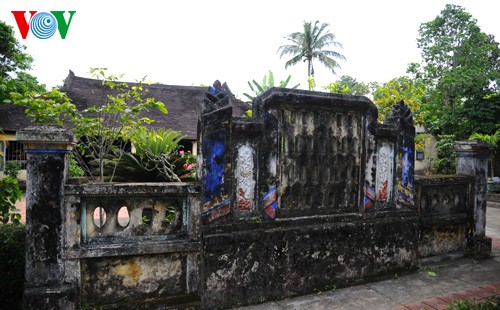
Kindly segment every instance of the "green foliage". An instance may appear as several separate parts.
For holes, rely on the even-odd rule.
[[[34,92],[41,93],[46,91],[46,84],[39,84],[37,78],[25,72],[18,72],[15,78],[10,77],[0,82],[0,104],[5,103],[10,103],[12,100],[11,93],[19,93],[23,94],[27,92]]]
[[[253,112],[250,108],[248,111],[247,109],[243,115],[241,116],[246,117],[252,118],[251,117],[253,116]]]
[[[317,60],[327,68],[331,70],[335,75],[335,69],[340,67],[337,60],[345,60],[344,56],[336,51],[325,49],[331,46],[335,48],[342,48],[341,44],[335,40],[335,35],[328,30],[329,23],[321,23],[317,20],[314,24],[310,21],[303,21],[303,31],[292,33],[284,37],[292,43],[289,45],[283,45],[277,50],[281,57],[288,55],[293,57],[285,63],[285,69],[303,61],[308,63],[307,77],[314,77],[313,60]],[[311,86],[309,89],[312,90]]]
[[[55,89],[41,94],[35,92],[17,93],[11,93],[13,103],[24,107],[27,115],[36,123],[43,124],[58,124],[64,126],[69,123],[69,128],[81,140],[75,147],[74,155],[80,166],[87,174],[92,175],[98,173],[101,183],[104,179],[104,166],[106,162],[116,163],[120,161],[111,159],[118,159],[122,156],[127,145],[126,143],[134,134],[146,124],[150,124],[154,121],[140,115],[150,108],[157,109],[163,113],[168,113],[163,103],[150,98],[143,98],[146,91],[143,87],[144,79],[138,81],[136,85],[130,86],[126,83],[117,81],[120,77],[106,74],[106,68],[91,68],[91,76],[102,81],[102,86],[108,94],[103,101],[93,103],[89,108],[79,111],[66,94]],[[114,176],[114,169],[110,169],[110,182]]]
[[[488,297],[485,301],[478,302],[464,301],[455,301],[450,304],[446,309],[447,310],[495,310],[499,309],[500,305],[500,297],[498,296]]]
[[[75,106],[67,95],[54,88],[51,91],[42,93],[41,94],[34,91],[22,93],[12,92],[11,95],[12,102],[17,105],[24,107],[26,115],[35,123],[40,124],[53,124],[64,125],[64,121],[76,121],[80,116]]]
[[[396,78],[382,85],[377,87],[373,94],[373,99],[378,108],[379,114],[379,120],[382,122],[393,108],[394,104],[402,100],[410,107],[416,123],[420,125],[423,121],[423,113],[421,109],[425,93],[425,88],[423,84],[420,80],[410,78],[405,76]]]
[[[138,181],[181,181],[176,172],[178,169],[178,163],[183,156],[177,153],[179,147],[178,143],[184,138],[180,133],[169,129],[168,130],[160,129],[156,131],[153,129],[139,128],[131,139],[136,149],[135,153],[124,152],[121,156],[109,161],[111,169],[115,169],[116,176],[122,179]]]
[[[132,141],[136,149],[136,153],[141,156],[145,157],[149,156],[153,156],[165,154],[171,154],[175,152],[178,148],[178,144],[184,137],[178,132],[171,130],[172,129],[165,130],[162,128],[156,131],[153,129],[139,128],[131,138],[131,142]]]
[[[85,172],[76,159],[75,160],[74,154],[71,154],[70,159],[69,172],[69,176],[72,177],[80,177],[85,176]]]
[[[498,149],[500,146],[500,125],[498,125],[499,130],[498,128],[496,131],[493,135],[482,134],[478,133],[473,133],[469,138],[469,140],[477,140],[485,142],[491,145],[494,149],[494,150],[490,155],[489,159],[491,176],[495,176],[494,166],[494,162],[495,155],[498,151]]]
[[[420,78],[424,81],[427,89],[426,102],[422,108],[425,113],[424,119],[427,128],[434,134],[453,134],[459,139],[464,139],[474,132],[492,134],[495,129],[496,121],[500,116],[500,103],[498,99],[498,87],[500,80],[500,48],[493,36],[481,32],[476,20],[460,6],[448,4],[434,20],[424,23],[420,27],[417,40],[423,60],[422,66],[413,65],[410,69]]]
[[[315,80],[313,76],[308,76],[308,82],[309,90],[314,90],[316,88],[316,84]]]
[[[172,224],[174,222],[177,212],[176,207],[172,205],[168,205],[166,211],[165,220],[168,224]]]
[[[369,85],[362,82],[358,82],[355,78],[347,75],[342,75],[340,79],[326,86],[321,87],[327,90],[331,93],[336,93],[354,95],[366,95],[370,92]]]
[[[435,173],[440,174],[456,174],[456,159],[455,154],[452,148],[456,143],[455,136],[451,135],[439,135],[438,140],[436,144],[437,158],[434,162],[434,167]]]
[[[144,124],[149,124],[154,121],[139,114],[151,108],[155,108],[166,114],[168,112],[165,108],[163,103],[150,98],[144,99],[143,79],[134,86],[130,86],[126,83],[117,81],[120,77],[106,74],[106,68],[91,68],[91,76],[101,80],[103,87],[108,88],[112,91],[104,102],[98,103],[78,113],[78,117],[73,118],[72,121],[75,125],[74,129],[76,136],[85,138],[76,147],[77,153],[80,157],[78,162],[85,167],[88,173],[91,169],[85,163],[84,158],[97,161],[101,183],[104,179],[104,168],[105,162],[117,164],[121,156],[125,153],[126,141],[131,140],[137,131],[142,129]],[[110,182],[114,176],[114,169],[110,174]],[[112,161],[107,161],[111,158],[119,159]]]
[[[8,161],[5,163],[4,174],[13,178],[17,178],[18,175],[22,167],[22,163],[17,161]]]
[[[22,196],[22,192],[19,188],[18,182],[16,178],[10,176],[6,176],[6,177],[0,180],[0,222],[4,224],[10,221],[13,223],[19,223],[21,216],[18,212],[20,211],[15,208],[16,201],[20,200]]]
[[[252,80],[252,82],[248,81],[248,85],[251,90],[251,91],[255,93],[256,94],[252,96],[247,93],[244,93],[245,96],[252,101],[253,99],[262,93],[271,88],[276,87],[284,88],[288,87],[288,83],[290,82],[291,76],[291,75],[288,76],[286,80],[281,80],[279,86],[275,86],[273,73],[270,69],[267,76],[265,74],[260,85],[256,80]],[[298,85],[293,86],[292,89],[296,89],[300,84],[296,84]]]
[[[25,252],[25,226],[22,224],[10,224],[0,224],[0,263],[0,280],[0,303],[3,309],[22,309],[22,299],[24,287]]]
[[[499,129],[492,135],[483,134],[477,133],[473,133],[469,138],[469,140],[477,140],[485,142],[489,144],[494,147],[496,147],[500,146],[500,129]]]
[[[39,84],[36,78],[25,72],[30,69],[33,61],[32,57],[24,52],[26,47],[20,44],[15,37],[13,28],[0,20],[0,104],[4,103],[10,99],[10,93],[13,92],[23,93],[29,91],[45,91],[45,85]]]
[[[32,57],[25,53],[24,51],[26,47],[20,44],[15,37],[13,28],[2,21],[0,21],[0,40],[3,44],[0,44],[0,80],[6,79],[13,73],[21,71],[30,70],[32,61],[33,61]]]
[[[430,135],[428,134],[417,134],[414,139],[415,149],[417,151],[423,151],[425,150],[425,146],[430,140]]]

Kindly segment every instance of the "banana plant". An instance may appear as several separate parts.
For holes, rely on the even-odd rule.
[[[251,91],[255,93],[255,95],[251,95],[247,93],[242,94],[252,101],[259,95],[269,89],[274,87],[287,88],[289,81],[290,83],[291,75],[288,76],[286,80],[280,81],[279,86],[276,86],[274,82],[274,77],[273,72],[269,69],[268,75],[264,75],[260,84],[254,79],[250,83],[250,81],[247,82],[249,87]],[[298,84],[290,88],[295,89],[301,84]]]

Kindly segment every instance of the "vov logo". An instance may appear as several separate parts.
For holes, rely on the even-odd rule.
[[[69,15],[68,21],[65,20],[64,15],[65,11],[54,11],[46,12],[28,11],[31,15],[28,22],[25,17],[26,11],[11,11],[14,16],[20,32],[22,39],[26,39],[29,29],[37,39],[47,39],[52,37],[55,33],[57,28],[62,39],[65,39],[73,17],[76,11],[68,11]]]

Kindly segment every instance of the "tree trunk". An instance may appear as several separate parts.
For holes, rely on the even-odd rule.
[[[314,77],[314,71],[312,65],[312,60],[308,59],[307,62],[308,60],[308,79],[309,81],[309,77],[315,78]],[[309,90],[311,91],[312,89],[310,83],[309,84]]]

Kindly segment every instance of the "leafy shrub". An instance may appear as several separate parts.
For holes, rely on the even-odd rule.
[[[15,208],[15,202],[21,199],[22,195],[17,179],[11,176],[8,176],[0,180],[0,222],[5,224],[10,221],[14,223],[19,223],[21,216],[18,212],[20,211]]]
[[[22,309],[22,298],[24,286],[25,251],[25,226],[22,224],[12,224],[0,224],[0,263],[0,280],[0,304],[3,309]]]
[[[71,154],[70,160],[69,173],[70,177],[81,177],[85,175],[85,172],[78,162],[75,158],[73,154]]]
[[[22,163],[17,161],[8,161],[5,163],[5,167],[4,171],[5,175],[10,176],[16,179],[22,167]]]
[[[453,145],[456,143],[454,135],[439,135],[438,140],[436,144],[437,158],[434,162],[434,167],[435,173],[440,174],[456,174],[456,159],[454,151],[452,149]]]
[[[451,305],[445,309],[452,310],[494,310],[499,309],[500,305],[500,297],[496,296],[493,297],[489,298],[486,301],[477,303],[478,302],[462,301],[456,301],[450,304]]]

